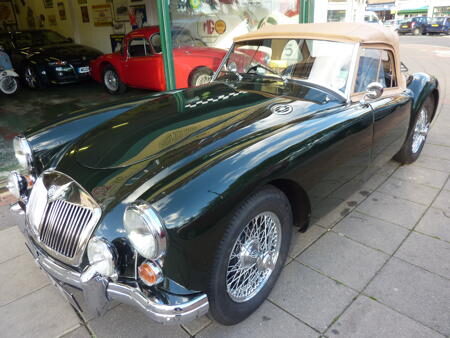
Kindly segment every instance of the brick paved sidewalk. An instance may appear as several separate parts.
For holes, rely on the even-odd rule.
[[[450,104],[446,82],[450,77],[450,58],[443,58],[431,64],[426,62],[431,46],[424,46],[424,50],[415,50],[407,59],[410,69],[426,71],[440,76],[444,108],[433,127],[420,159],[412,165],[401,167],[391,161],[378,172],[354,195],[324,217],[317,219],[306,233],[295,233],[288,261],[279,281],[268,299],[257,312],[241,324],[231,327],[223,327],[205,317],[183,326],[163,326],[150,322],[140,313],[125,305],[114,306],[104,317],[93,319],[79,317],[34,264],[24,245],[22,236],[15,224],[21,220],[9,215],[5,206],[0,207],[0,330],[3,337],[31,336],[36,337],[87,337],[92,334],[101,337],[186,337],[194,335],[201,337],[320,337],[439,337],[450,336],[450,218]],[[413,51],[404,45],[403,51]],[[339,198],[339,192],[330,198]]]

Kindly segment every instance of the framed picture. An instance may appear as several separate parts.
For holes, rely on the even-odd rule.
[[[51,8],[55,7],[53,5],[53,0],[43,0],[44,8]]]
[[[7,0],[0,0],[0,30],[4,27],[6,27],[12,25],[16,25],[17,23],[14,10],[11,1]]]
[[[92,11],[91,11],[93,19],[94,25],[97,26],[111,26],[113,21],[110,4],[104,4],[102,5],[94,5],[91,7]]]
[[[122,47],[123,41],[125,34],[111,34],[110,36],[111,44],[111,48],[113,53],[120,51]]]
[[[58,12],[59,14],[60,20],[66,20],[66,15],[65,6],[63,2],[58,2],[57,5]]]
[[[80,5],[84,5],[87,4],[87,0],[78,0],[78,4]]]
[[[142,28],[143,26],[147,21],[146,9],[144,4],[140,5],[134,5],[130,6],[130,23],[133,29]]]
[[[128,7],[128,0],[114,0],[113,2],[114,20],[119,22],[124,21],[128,21],[129,18],[128,13],[129,8]]]
[[[84,23],[88,23],[90,21],[89,18],[88,7],[86,6],[82,6],[80,7],[82,19],[83,24]]]
[[[55,14],[52,14],[48,15],[48,22],[50,26],[57,26],[57,21],[56,16]]]

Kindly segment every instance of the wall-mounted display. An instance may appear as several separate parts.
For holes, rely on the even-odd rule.
[[[66,20],[66,15],[65,6],[63,2],[58,2],[57,5],[59,16],[61,21],[62,20]]]
[[[7,26],[16,24],[16,19],[13,8],[12,3],[8,0],[1,0],[0,3],[0,30],[7,27]]]
[[[146,9],[144,4],[140,5],[136,5],[130,6],[129,11],[129,17],[130,23],[133,29],[142,28],[143,26],[147,21]]]
[[[113,21],[110,4],[105,4],[101,5],[94,5],[91,7],[93,20],[95,26],[111,26]]]
[[[48,22],[50,26],[57,26],[57,21],[56,16],[55,14],[52,14],[48,15]]]
[[[88,7],[86,6],[82,6],[80,7],[82,19],[83,24],[84,23],[88,23],[90,21],[89,18]]]
[[[123,41],[125,34],[111,34],[110,36],[111,44],[112,53],[119,52],[122,48]]]
[[[43,0],[44,8],[52,8],[54,7],[53,0]]]
[[[128,0],[114,0],[113,2],[114,20],[117,21],[128,21]]]
[[[78,4],[80,5],[84,5],[87,4],[87,0],[78,0]]]

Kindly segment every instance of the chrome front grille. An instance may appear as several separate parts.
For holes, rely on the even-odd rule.
[[[87,244],[101,217],[101,208],[88,192],[79,184],[70,177],[60,172],[50,170],[45,172],[35,181],[26,208],[26,221],[29,232],[39,246],[43,248],[48,254],[60,261],[69,265],[78,266],[82,263]]]
[[[83,230],[89,223],[92,218],[93,214],[91,210],[87,208],[62,200],[56,200],[48,203],[43,222],[42,223],[39,236],[42,243],[43,243],[49,248],[69,258],[73,258],[80,241],[80,236]]]

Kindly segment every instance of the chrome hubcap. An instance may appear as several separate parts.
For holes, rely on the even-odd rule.
[[[6,94],[10,94],[14,93],[17,89],[17,81],[13,77],[7,76],[0,81],[1,90]]]
[[[226,279],[227,292],[231,299],[236,302],[244,302],[249,300],[255,296],[264,286],[274,270],[279,254],[281,246],[281,224],[279,219],[273,212],[264,212],[259,214],[255,217],[247,224],[239,235],[234,245],[229,258]]]
[[[33,70],[30,67],[26,69],[25,75],[25,79],[28,85],[32,88],[34,88],[36,85],[36,77]]]
[[[211,76],[206,74],[201,74],[197,79],[195,85],[197,86],[209,83],[211,80]]]
[[[104,75],[104,81],[107,88],[112,91],[116,91],[118,88],[118,80],[117,75],[114,71],[108,70],[107,70]]]
[[[412,151],[414,154],[418,152],[421,148],[423,144],[425,141],[429,128],[428,115],[428,111],[427,113],[426,109],[422,108],[423,109],[419,112],[419,116],[416,123],[414,130],[412,146]]]

